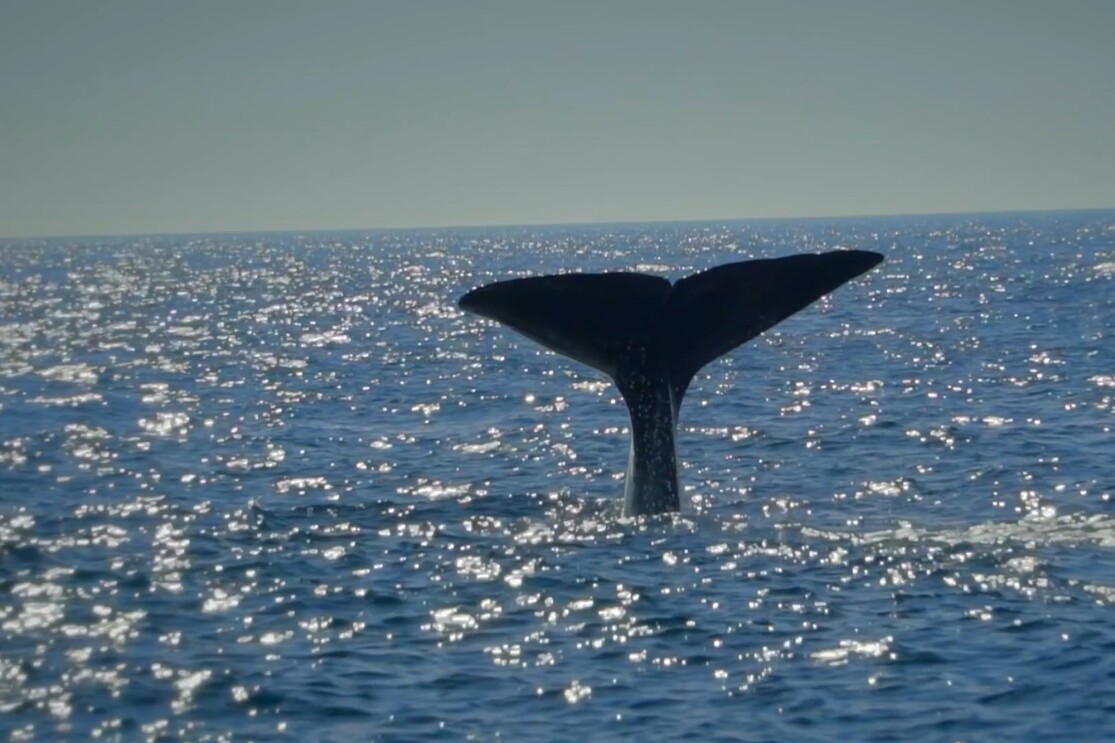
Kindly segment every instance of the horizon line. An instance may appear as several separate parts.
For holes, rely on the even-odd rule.
[[[533,222],[498,224],[449,224],[426,226],[350,227],[297,228],[283,229],[247,229],[192,231],[48,234],[36,234],[17,236],[0,236],[0,241],[7,242],[50,240],[110,239],[197,236],[275,235],[283,234],[442,231],[458,230],[597,227],[647,225],[722,223],[813,221],[823,220],[949,217],[1100,212],[1115,211],[1115,206],[1102,207],[1065,207],[1022,209],[943,211],[884,213],[835,214],[806,216],[658,219],[638,220],[615,220],[588,222]]]

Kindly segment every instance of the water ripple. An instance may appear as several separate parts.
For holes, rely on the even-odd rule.
[[[1115,357],[1109,334],[1115,214],[1094,212],[1027,215],[12,242],[0,248],[0,605],[0,706],[10,738],[219,739],[300,735],[322,740],[547,739],[556,723],[568,738],[603,740],[643,738],[728,740],[1097,739],[1111,737],[1115,585],[1115,473],[1110,460]],[[675,277],[732,259],[841,247],[883,251],[888,259],[878,270],[697,374],[682,412],[683,513],[630,521],[619,514],[629,421],[615,388],[593,373],[456,308],[454,298],[477,283],[546,271],[630,269]]]

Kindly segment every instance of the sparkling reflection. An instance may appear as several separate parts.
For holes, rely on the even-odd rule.
[[[1110,732],[1108,611],[1115,602],[1111,445],[1115,357],[1108,339],[1115,222],[1109,213],[1047,215],[607,227],[16,242],[0,249],[0,708],[11,739],[257,739],[284,733],[324,739],[535,738],[541,722],[559,720],[570,738],[626,739],[653,727],[662,738],[725,738],[725,710],[777,739],[887,739],[878,720],[908,719],[911,738],[952,739],[974,718],[1008,739],[1061,740],[1059,720],[1091,721],[1096,735]],[[881,271],[698,373],[682,413],[684,513],[634,521],[619,517],[628,422],[614,386],[589,372],[458,310],[452,300],[474,284],[541,271],[642,269],[675,277],[729,259],[844,246],[888,253]],[[1026,715],[1037,698],[1049,715]]]

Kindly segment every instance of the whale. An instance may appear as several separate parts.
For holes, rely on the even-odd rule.
[[[600,371],[616,384],[630,415],[630,446],[624,484],[623,516],[632,517],[680,511],[676,434],[681,405],[692,378],[703,366],[729,352],[879,264],[884,257],[872,251],[836,250],[722,264],[670,283],[665,277],[633,272],[574,273],[516,278],[484,285],[467,292],[457,301],[460,309],[496,321],[551,350]]]

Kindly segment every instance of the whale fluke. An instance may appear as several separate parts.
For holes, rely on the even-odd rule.
[[[502,281],[474,289],[459,299],[460,308],[499,321],[548,348],[602,371],[616,383],[628,407],[632,425],[632,442],[626,478],[624,514],[630,516],[678,510],[680,506],[674,438],[680,405],[691,379],[701,367],[758,335],[881,262],[882,255],[865,251],[836,251],[725,264],[687,277],[672,284],[664,278],[629,272],[552,275]]]

